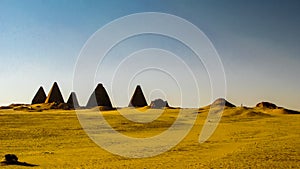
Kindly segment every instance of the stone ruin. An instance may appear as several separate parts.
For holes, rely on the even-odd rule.
[[[153,101],[151,101],[150,106],[150,108],[154,109],[158,109],[169,108],[168,102],[161,99],[156,99]]]

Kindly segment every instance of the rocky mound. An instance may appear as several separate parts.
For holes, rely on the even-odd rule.
[[[168,107],[167,108],[169,107],[168,102],[161,99],[156,99],[153,101],[151,101],[150,106],[150,108],[155,109],[160,109]]]
[[[0,164],[3,166],[8,165],[12,165],[27,166],[31,167],[35,166],[39,166],[38,165],[26,163],[27,162],[20,162],[18,161],[18,157],[14,154],[7,154],[3,157],[5,157],[5,161],[1,161],[1,163]]]
[[[269,109],[270,114],[271,113],[278,114],[300,114],[300,112],[298,111],[287,109],[280,107],[279,107],[275,109]]]
[[[274,109],[278,108],[275,104],[268,102],[261,102],[257,104],[256,107],[265,108]]]
[[[131,99],[128,107],[141,107],[148,106],[148,105],[145,98],[142,90],[140,85],[139,84],[136,88],[134,93]]]
[[[237,107],[223,98],[220,98],[216,100],[211,104],[211,107],[218,107],[222,106],[231,107]]]
[[[22,106],[26,106],[28,104],[13,104],[15,103],[11,104],[7,106],[1,106],[0,109],[12,109],[16,107]]]
[[[260,109],[253,108],[241,107],[231,107],[233,108],[228,108],[223,110],[223,114],[221,114],[225,117],[231,117],[246,118],[250,118],[254,117],[256,118],[271,117],[271,115],[264,111]]]

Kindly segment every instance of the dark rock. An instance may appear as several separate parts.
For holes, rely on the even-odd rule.
[[[57,105],[57,109],[60,109],[67,110],[71,109],[67,103],[61,103]]]
[[[278,108],[275,104],[268,102],[261,102],[257,104],[256,107],[267,108],[271,109],[275,109]]]
[[[12,164],[18,162],[18,157],[14,154],[6,154],[5,157],[5,161],[8,163]]]
[[[168,102],[161,99],[156,99],[153,101],[151,101],[150,106],[150,108],[155,109],[161,109],[167,107],[169,107]]]
[[[38,165],[26,163],[27,162],[20,162],[18,161],[18,157],[14,154],[6,154],[5,157],[5,161],[3,161],[2,160],[1,165],[16,165],[23,166],[27,166],[31,167],[38,166]]]

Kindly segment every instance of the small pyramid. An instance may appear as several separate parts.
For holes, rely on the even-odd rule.
[[[108,94],[105,89],[101,83],[99,83],[94,91],[91,95],[86,106],[88,108],[90,108],[98,106],[102,106],[110,108],[112,108],[112,105],[109,97]]]
[[[140,86],[141,85],[137,85],[137,86],[133,95],[130,101],[129,106],[130,107],[141,107],[148,106],[148,105],[145,98],[142,90]]]
[[[79,105],[77,97],[75,93],[76,92],[71,92],[71,93],[67,101],[67,105],[68,105],[70,109],[74,109],[79,107]]]
[[[64,100],[61,93],[57,83],[55,81],[46,99],[45,103],[58,103],[56,104],[64,103]]]
[[[31,104],[37,104],[44,103],[46,99],[46,95],[44,90],[42,86],[38,89],[38,90],[33,99],[32,100]]]

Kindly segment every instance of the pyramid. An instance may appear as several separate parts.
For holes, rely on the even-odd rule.
[[[148,106],[148,105],[145,98],[141,88],[140,85],[137,85],[137,86],[133,95],[130,101],[129,106],[130,107],[141,107]]]
[[[109,97],[105,89],[101,83],[99,83],[92,94],[91,95],[86,106],[88,108],[96,107],[97,106],[101,106],[105,107],[112,108],[112,105]]]
[[[64,101],[61,93],[57,83],[55,81],[46,99],[45,103],[58,103],[56,104],[64,103]]]
[[[44,103],[46,99],[46,95],[44,90],[42,86],[38,89],[38,90],[33,99],[32,100],[31,104],[37,104]]]
[[[71,93],[67,101],[67,104],[70,109],[74,109],[79,107],[79,105],[77,97],[75,93],[76,92],[71,92]]]

